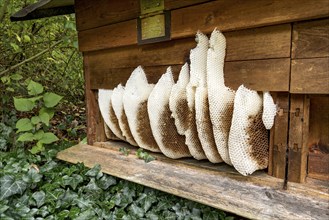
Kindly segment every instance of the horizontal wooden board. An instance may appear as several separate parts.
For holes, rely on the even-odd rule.
[[[91,87],[94,89],[104,88],[105,89],[112,89],[118,85],[119,84],[125,85],[132,72],[135,69],[130,67],[130,68],[103,69],[101,70],[97,69],[96,71],[94,68],[93,76],[90,80],[91,84]],[[157,82],[162,74],[165,73],[168,66],[156,66],[152,67],[143,67],[146,73],[147,77],[149,83],[157,83]],[[175,81],[178,79],[178,76],[182,65],[173,65],[172,68],[173,73]]]
[[[171,15],[172,19],[171,34],[173,38],[185,37],[193,35],[198,30],[209,33],[216,27],[224,31],[250,28],[290,22],[315,18],[328,17],[329,11],[329,0],[317,0],[315,5],[314,1],[304,0],[291,0],[287,1],[257,0],[249,1],[237,0],[225,1],[221,1],[216,1],[200,5],[172,11]]]
[[[254,90],[261,91],[289,91],[289,83],[290,61],[289,57],[282,59],[271,59],[265,60],[243,61],[226,62],[224,67],[225,77],[225,81],[226,85],[234,89],[236,89],[243,84],[247,87]]]
[[[153,154],[157,159],[149,163],[146,163],[135,156],[136,148],[131,148],[126,144],[119,142],[116,143],[112,142],[108,144],[104,143],[94,144],[97,146],[79,145],[75,146],[61,152],[57,156],[58,158],[72,163],[83,162],[86,166],[91,167],[96,164],[100,164],[102,168],[102,172],[150,187],[227,211],[232,212],[245,217],[255,219],[325,219],[329,214],[328,206],[329,198],[328,192],[326,186],[305,185],[289,183],[286,191],[282,191],[283,181],[279,179],[268,176],[265,172],[261,171],[257,172],[250,176],[245,177],[237,173],[233,168],[223,164],[216,165],[201,161],[191,160],[172,160],[160,154]],[[128,156],[123,155],[119,150],[120,146],[132,149]]]
[[[137,44],[137,33],[135,30],[137,26],[137,20],[128,20],[118,24],[114,24],[109,26],[100,27],[96,29],[92,29],[78,32],[79,50],[84,52],[85,51],[96,50],[116,47],[134,44]]]
[[[289,24],[286,25],[282,25],[251,29],[250,30],[227,32],[225,35],[227,39],[227,60],[263,59],[265,58],[290,57],[291,33],[291,28]],[[96,29],[79,32],[79,50],[85,52],[113,48],[128,45],[137,45],[137,32],[133,30],[136,29],[136,20],[131,20],[122,23],[101,27]],[[166,47],[167,43],[159,43],[154,45],[157,47]],[[194,38],[188,38],[189,43],[194,46]]]
[[[84,54],[90,55],[92,61],[97,60],[99,65],[103,65],[103,61],[112,68],[135,67],[138,65],[150,66],[159,65],[166,65],[183,64],[189,57],[190,50],[196,46],[195,38],[186,38],[156,44],[136,46],[137,45],[90,52]],[[227,50],[226,61],[261,59],[275,58],[290,57],[290,51],[291,45],[290,41],[291,37],[291,30],[290,25],[278,25],[280,26],[275,26],[239,31],[225,33],[227,44]],[[87,35],[83,37],[80,37],[80,41],[89,42],[88,44],[91,48],[84,48],[87,50],[94,48],[104,48],[111,42],[107,41],[103,41],[102,33],[106,35],[106,32],[101,32],[99,37],[91,37]],[[121,34],[129,34],[129,30],[124,30],[118,34],[116,39],[120,38]],[[111,45],[120,44],[124,44],[126,43],[120,40],[111,43]],[[112,34],[118,30],[114,28]]]
[[[301,58],[324,57],[329,57],[329,19],[322,19],[320,20],[310,21],[297,23],[293,25],[293,31],[292,54],[292,58]]]
[[[254,60],[252,61],[243,61],[225,62],[225,66],[224,70],[225,74],[225,81],[228,86],[236,90],[242,83],[249,88],[260,91],[289,91],[289,82],[290,60],[289,58],[284,58],[282,59]],[[110,66],[98,65],[94,63],[89,65],[92,70],[91,88],[96,89],[102,88],[113,89],[116,85],[120,83],[124,84],[129,77],[134,68],[110,68]],[[151,83],[156,83],[161,76],[166,71],[167,66],[146,66],[145,71]],[[177,78],[181,65],[173,65],[174,76]]]
[[[77,20],[77,27],[78,31],[91,29],[102,26],[116,23],[133,19],[138,17],[140,13],[139,2],[138,0],[99,0],[95,1],[85,0],[79,0],[75,2],[75,8]],[[209,1],[210,0],[165,0],[165,10],[175,9],[187,6]]]
[[[329,94],[329,56],[324,58],[300,59],[292,60],[291,69],[291,82],[290,89],[291,93],[318,94]]]

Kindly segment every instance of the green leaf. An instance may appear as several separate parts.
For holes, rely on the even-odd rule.
[[[41,99],[42,98],[44,97],[42,96],[37,96],[33,97],[27,99],[31,101],[35,104],[36,101]]]
[[[208,211],[205,211],[203,215],[203,219],[208,220],[218,220],[219,218],[218,213],[214,211],[210,210],[206,210]]]
[[[28,99],[24,98],[15,98],[14,96],[14,105],[16,110],[21,111],[30,111],[35,107],[35,103],[32,101]]]
[[[28,35],[24,35],[23,38],[25,42],[30,42],[31,40],[29,36]]]
[[[18,120],[16,124],[17,133],[24,131],[29,131],[33,129],[33,125],[30,120],[31,119],[25,118]]]
[[[23,194],[27,186],[27,185],[24,181],[20,180],[16,180],[15,177],[14,177],[10,175],[6,175],[0,178],[0,200],[2,200],[16,194]]]
[[[71,186],[74,191],[78,185],[79,184],[83,182],[83,178],[82,176],[77,174],[73,174],[71,177],[67,175],[63,176],[62,180],[62,184],[65,186],[69,185],[70,186]]]
[[[38,140],[42,139],[43,135],[44,135],[44,131],[42,130],[37,131],[34,135],[35,139]]]
[[[14,74],[9,77],[13,80],[17,81],[22,79],[23,77],[23,76],[17,73]]]
[[[18,141],[22,142],[29,141],[33,141],[35,138],[34,134],[30,133],[25,133],[21,134],[17,140]]]
[[[141,148],[139,148],[136,152],[136,156],[141,159],[142,159],[147,163],[148,163],[156,159],[156,158],[152,156],[148,153],[146,152]]]
[[[16,52],[20,51],[20,47],[16,44],[14,43],[10,43],[10,44],[14,50]]]
[[[40,109],[39,114],[39,118],[41,114],[46,113],[49,115],[49,119],[51,119],[54,115],[54,109],[50,108],[46,108],[44,107]]]
[[[38,192],[34,192],[32,195],[32,196],[36,202],[38,208],[42,206],[45,202],[45,198],[46,196],[44,191],[36,191]]]
[[[36,145],[32,147],[33,148],[29,151],[33,154],[36,154],[45,150],[45,149],[43,145],[39,140]]]
[[[131,214],[140,218],[144,216],[144,214],[145,214],[143,209],[139,207],[135,204],[132,204],[129,208],[129,210]]]
[[[43,123],[48,126],[49,126],[50,116],[47,112],[44,112],[40,113],[39,111],[39,117],[42,123]]]
[[[39,117],[40,116],[33,116],[31,119],[32,124],[36,125],[37,124],[41,121]]]
[[[32,168],[24,175],[23,174],[22,180],[27,183],[37,183],[41,181],[42,177],[42,175],[40,175],[36,169]]]
[[[54,142],[58,140],[58,139],[54,134],[50,132],[45,132],[47,133],[44,133],[42,137],[39,141],[41,143],[45,144],[49,144]]]
[[[104,176],[100,178],[97,182],[98,186],[102,189],[105,190],[109,188],[111,186],[116,184],[116,180],[113,176],[105,175]]]
[[[44,102],[46,107],[50,108],[56,106],[63,97],[58,95],[54,93],[45,93],[43,97]]]
[[[28,91],[28,94],[31,95],[38,95],[42,93],[43,91],[43,86],[40,84],[31,80],[28,85],[27,87]]]
[[[87,171],[85,175],[88,176],[92,177],[96,177],[97,175],[100,171],[101,170],[101,166],[98,164],[96,164],[93,168],[88,171]]]
[[[128,149],[125,147],[120,147],[119,149],[119,153],[120,152],[126,156],[128,156],[130,152],[130,149]]]

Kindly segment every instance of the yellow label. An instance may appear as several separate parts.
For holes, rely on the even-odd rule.
[[[158,14],[160,15],[155,15],[150,17],[142,18],[141,21],[142,41],[143,40],[154,38],[161,37],[165,36],[165,18],[164,14]]]

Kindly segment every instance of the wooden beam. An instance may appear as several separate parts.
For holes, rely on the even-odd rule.
[[[329,0],[318,0],[315,5],[314,2],[307,0],[271,1],[273,0],[255,0],[251,1],[235,0],[228,1],[222,0],[207,3],[200,5],[172,11],[171,34],[173,38],[182,38],[194,35],[197,30],[201,30],[202,32],[209,33],[216,27],[224,31],[244,29],[285,23],[302,20],[328,17],[329,11]]]
[[[310,100],[307,96],[303,95],[291,95],[290,114],[289,140],[289,145],[288,168],[288,180],[294,182],[304,182],[307,174],[307,158],[309,150],[307,144],[308,140],[309,126],[309,120]]]
[[[292,58],[296,59],[299,58],[306,58],[325,57],[329,57],[329,19],[323,19],[319,20],[302,22],[297,23],[293,25],[292,54]]]
[[[137,18],[140,14],[139,1],[137,0],[99,0],[95,1],[85,0],[79,0],[75,1],[75,5],[77,21],[77,27],[78,31],[92,29],[103,26]],[[165,0],[165,10],[170,10],[184,7],[201,3],[209,1],[210,0]]]
[[[236,89],[243,84],[249,88],[259,91],[289,91],[289,82],[290,60],[289,58],[285,58],[281,59],[256,60],[246,61],[242,61],[226,62],[224,67],[226,85],[234,89]],[[90,67],[93,76],[90,80],[92,90],[101,88],[112,89],[120,83],[125,84],[134,68],[112,68],[106,64],[105,60],[99,59],[94,59]],[[151,83],[156,83],[168,66],[146,66],[144,68],[148,78]],[[173,69],[174,75],[177,78],[182,65],[172,65]]]
[[[92,144],[97,141],[105,141],[106,137],[104,127],[104,122],[101,115],[98,105],[97,98],[97,92],[91,89],[91,72],[89,62],[88,55],[84,55],[83,58],[84,65],[85,83],[85,95],[86,105],[87,127],[87,136],[88,144]]]
[[[232,212],[245,217],[255,219],[308,219],[312,218],[321,219],[325,219],[329,214],[328,206],[329,198],[327,187],[313,184],[299,184],[289,183],[286,191],[282,190],[283,180],[268,176],[264,171],[259,171],[250,176],[246,177],[239,174],[231,167],[224,164],[211,164],[207,162],[192,160],[174,160],[167,158],[161,154],[153,154],[157,159],[147,164],[135,156],[136,148],[130,148],[129,145],[119,142],[112,142],[110,143],[95,143],[96,146],[78,145],[65,150],[58,154],[57,158],[73,163],[82,162],[89,167],[100,164],[102,168],[102,172],[140,184],[163,191],[217,208],[226,211]],[[126,156],[119,152],[119,147],[125,147],[131,149],[130,154]]]
[[[329,94],[329,57],[322,58],[301,59],[291,60],[291,74],[290,93],[316,94]]]
[[[289,114],[289,93],[276,93],[272,96],[274,96],[275,102],[279,108],[279,112],[276,116],[274,125],[271,130],[270,133],[271,140],[270,145],[270,155],[269,166],[268,171],[269,169],[269,174],[273,176],[281,179],[285,179],[286,169],[286,153],[288,145],[288,136]]]

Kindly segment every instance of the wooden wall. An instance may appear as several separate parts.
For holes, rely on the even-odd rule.
[[[79,43],[79,49],[83,52],[86,83],[86,92],[88,123],[88,138],[89,144],[105,140],[102,120],[97,105],[97,89],[102,88],[112,89],[119,83],[125,83],[133,69],[139,65],[144,66],[148,78],[150,82],[156,83],[167,67],[172,66],[176,80],[181,66],[188,60],[189,50],[195,46],[194,35],[198,29],[209,35],[215,27],[223,31],[227,39],[227,54],[225,64],[225,76],[226,84],[235,89],[242,84],[259,91],[271,91],[275,98],[280,110],[271,133],[269,173],[274,176],[284,178],[288,167],[288,180],[300,182],[305,180],[307,163],[305,163],[308,151],[308,126],[304,120],[309,118],[309,111],[307,103],[312,103],[309,98],[301,94],[329,94],[329,69],[328,65],[329,51],[329,0],[319,0],[315,1],[301,0],[278,1],[274,0],[255,0],[251,1],[239,0],[220,0],[216,1],[198,0],[165,0],[165,9],[171,11],[171,41],[144,45],[137,45],[137,18],[139,14],[139,1],[133,0],[100,0],[96,1],[80,0],[75,2]],[[304,117],[296,118],[294,113],[296,109],[305,110],[299,113]],[[287,165],[286,156],[293,159]]]

